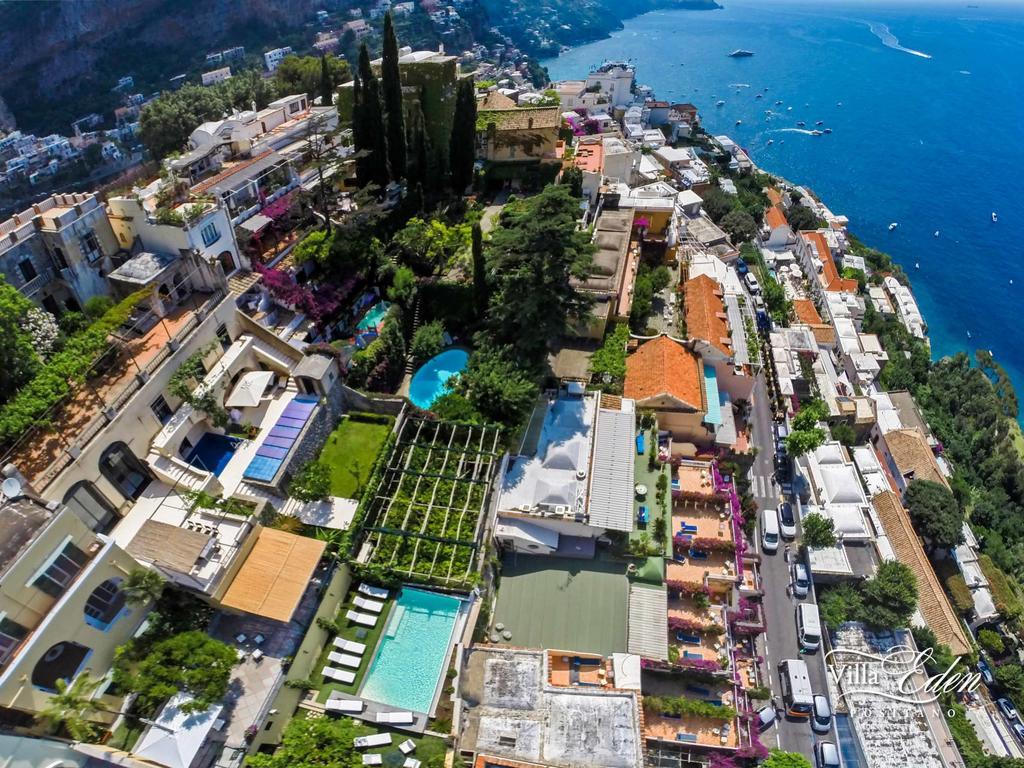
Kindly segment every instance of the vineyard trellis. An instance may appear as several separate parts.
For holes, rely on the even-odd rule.
[[[500,431],[499,427],[462,424],[409,417],[403,423],[368,509],[364,524],[367,535],[368,555],[365,562],[390,569],[406,578],[455,586],[467,583],[474,571],[490,488],[500,457]]]

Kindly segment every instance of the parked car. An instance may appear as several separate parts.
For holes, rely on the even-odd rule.
[[[1018,721],[1012,723],[1011,727],[1015,735],[1020,742],[1024,743],[1024,724]]]
[[[832,715],[831,707],[827,697],[817,693],[813,698],[812,703],[812,710],[811,725],[813,732],[821,734],[826,734],[831,731]]]
[[[748,272],[744,277],[744,281],[749,291],[752,295],[757,295],[761,293],[761,287],[757,279],[753,274]]]
[[[814,754],[817,768],[840,768],[841,764],[838,750],[836,746],[833,742],[825,741],[819,741],[815,746]]]
[[[779,541],[779,529],[777,513],[775,509],[769,507],[764,509],[762,513],[761,534],[762,532],[762,549],[765,554],[773,554],[778,551]]]
[[[778,514],[780,526],[780,533],[784,539],[794,539],[796,536],[796,523],[795,516],[792,505],[788,502],[783,502],[778,509]]]
[[[738,258],[735,263],[735,266],[738,274],[742,277],[748,273],[749,269],[746,263],[743,258]]]
[[[756,711],[756,722],[759,731],[765,731],[777,721],[777,713],[774,704],[769,704]]]
[[[810,580],[806,566],[802,563],[798,562],[794,562],[791,568],[792,587],[794,596],[800,599],[806,598],[809,592],[810,584]]]
[[[999,697],[996,702],[997,706],[1006,718],[1011,721],[1018,721],[1019,719],[1017,711],[1010,700],[1005,697]]]
[[[993,685],[995,681],[993,673],[990,667],[986,661],[980,658],[977,664],[977,668],[985,685],[989,686]]]

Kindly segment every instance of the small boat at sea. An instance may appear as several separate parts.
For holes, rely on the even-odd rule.
[[[842,102],[837,102],[837,107],[842,107]]]
[[[760,93],[755,95],[755,99],[761,99],[762,97],[762,93],[761,95]]]
[[[792,111],[792,107],[790,106],[791,107],[787,107],[787,111]]]
[[[940,236],[940,231],[938,230],[936,230],[933,235],[936,238]]]
[[[823,132],[819,130],[813,130],[810,132],[812,136],[819,136],[823,135]]]
[[[746,57],[750,57],[754,55],[754,52],[748,50],[742,49],[737,49],[728,54],[729,57],[738,58]]]
[[[830,128],[825,128],[823,131],[824,134],[830,134],[832,133],[832,129]]]
[[[888,226],[888,230],[891,231],[895,230],[898,226],[898,222],[891,222]]]
[[[783,101],[781,100],[776,100],[775,105],[777,105],[778,106],[783,104]]]
[[[915,262],[915,269],[920,269],[920,265],[919,262]]]
[[[998,220],[998,216],[996,212],[992,212],[991,214],[991,218],[992,222],[997,222]]]
[[[735,125],[738,126],[742,124],[742,120],[738,120],[740,119],[736,120]]]
[[[803,121],[797,121],[796,125],[799,127],[805,127],[806,123]]]
[[[769,139],[767,142],[767,145],[771,146],[774,142],[774,140],[773,139]]]
[[[722,107],[725,103],[725,101],[723,100],[719,100],[716,102],[716,106],[718,107]]]
[[[821,126],[825,123],[824,122],[823,120],[820,120],[816,121],[815,125],[820,126]]]

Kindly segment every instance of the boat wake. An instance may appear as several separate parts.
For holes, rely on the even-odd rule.
[[[806,135],[813,136],[817,135],[812,130],[800,128],[782,128],[773,130],[772,132],[785,132],[798,133]]]
[[[927,59],[932,59],[931,55],[926,53],[905,47],[900,44],[898,39],[891,31],[887,25],[876,22],[866,22],[872,32],[886,47],[922,58]]]

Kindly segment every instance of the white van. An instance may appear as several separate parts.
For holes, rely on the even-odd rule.
[[[761,529],[762,533],[762,550],[767,554],[774,554],[778,549],[780,538],[780,531],[776,508],[765,508],[762,513]]]
[[[811,651],[817,650],[821,643],[821,633],[819,615],[817,605],[810,603],[800,603],[796,609],[796,618],[798,637],[801,646],[804,650]]]
[[[752,272],[748,272],[744,277],[744,280],[748,289],[751,294],[756,295],[761,293],[761,288],[759,282]]]

